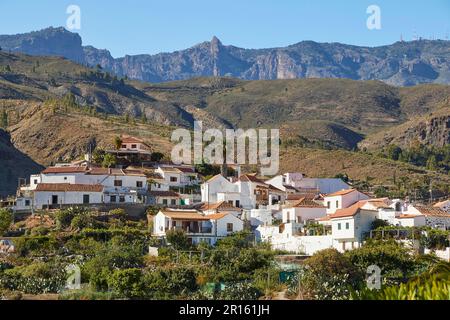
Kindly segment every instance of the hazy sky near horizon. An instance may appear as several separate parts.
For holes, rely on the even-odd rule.
[[[374,46],[389,44],[399,40],[402,34],[404,40],[412,40],[415,34],[424,38],[446,39],[450,33],[450,0],[409,1],[405,0],[308,0],[230,0],[226,1],[202,0],[130,0],[126,1],[86,0],[41,0],[37,1],[19,0],[0,0],[0,34],[17,34],[41,29],[51,26],[66,26],[66,21],[69,16],[66,12],[68,5],[78,5],[81,10],[81,30],[70,30],[79,33],[83,40],[83,45],[92,45],[98,48],[110,50],[114,58],[129,54],[150,54],[173,51],[187,48],[204,41],[209,41],[215,34],[223,43],[245,48],[261,48],[285,46],[305,40],[313,40],[319,42],[338,42],[357,45]],[[369,15],[366,11],[370,5],[378,5],[381,10],[381,30],[369,30],[366,25]]]

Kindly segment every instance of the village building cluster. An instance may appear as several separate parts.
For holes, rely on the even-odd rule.
[[[297,172],[286,173],[264,180],[253,174],[239,174],[228,178],[219,174],[207,180],[198,174],[193,166],[151,162],[149,148],[142,140],[132,137],[124,137],[120,149],[106,151],[127,159],[129,165],[121,168],[104,168],[93,165],[89,159],[68,163],[57,164],[29,177],[28,184],[19,186],[12,209],[17,212],[32,212],[56,209],[72,206],[83,206],[107,208],[156,207],[160,209],[153,218],[153,236],[164,238],[168,231],[174,229],[183,230],[194,244],[204,242],[213,245],[220,239],[245,229],[252,230],[256,240],[270,243],[273,248],[300,254],[312,255],[319,250],[330,248],[345,251],[360,247],[371,233],[372,223],[377,220],[383,220],[391,225],[401,228],[427,226],[444,229],[450,228],[450,200],[439,202],[433,206],[416,204],[400,199],[375,198],[352,187],[340,179],[311,178]]]

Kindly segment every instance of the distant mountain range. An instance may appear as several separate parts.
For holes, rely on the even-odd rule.
[[[211,41],[203,42],[188,49],[169,53],[162,53],[154,55],[137,55],[113,58],[108,50],[101,50],[91,46],[83,46],[81,37],[76,33],[72,33],[61,27],[57,28],[50,27],[39,31],[15,35],[0,35],[0,46],[5,50],[33,55],[62,56],[75,62],[92,66],[99,65],[119,76],[150,82],[163,82],[189,79],[195,77],[226,76],[249,80],[262,80],[308,78],[346,78],[356,80],[380,80],[392,85],[401,86],[410,86],[425,83],[433,83],[450,84],[450,41],[438,40],[421,40],[409,42],[398,42],[391,45],[376,47],[361,47],[336,43],[318,43],[311,41],[305,41],[286,47],[262,49],[245,49],[223,44],[215,36]]]

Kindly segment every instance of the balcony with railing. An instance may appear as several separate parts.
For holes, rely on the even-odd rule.
[[[196,221],[183,221],[181,225],[172,226],[170,229],[175,230],[180,230],[184,231],[187,235],[203,235],[203,234],[207,235],[211,235],[212,233],[212,226],[208,225],[204,225]]]

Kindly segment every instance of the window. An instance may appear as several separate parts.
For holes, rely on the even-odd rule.
[[[341,223],[338,223],[338,230],[341,230]]]
[[[163,205],[167,205],[168,203],[167,199],[163,199],[162,201]]]
[[[178,181],[177,177],[170,177],[170,182],[177,182]]]
[[[122,180],[114,180],[114,186],[117,187],[121,187],[122,185]]]
[[[34,179],[34,184],[38,184],[38,180],[36,179]]]
[[[132,149],[136,149],[137,147],[137,145],[136,144],[132,144],[131,147]]]
[[[116,196],[114,195],[115,196],[110,196],[110,202],[113,203],[117,202]]]
[[[328,201],[327,204],[327,208],[330,209],[331,205],[330,201]]]
[[[227,232],[233,232],[233,223],[227,223]]]
[[[83,195],[83,204],[89,204],[90,202],[90,196],[88,195]]]
[[[176,199],[171,199],[171,205],[176,205]]]
[[[64,180],[67,180],[67,177],[64,177]]]
[[[348,230],[350,228],[349,223],[348,221],[346,224],[346,229]]]
[[[119,202],[123,203],[124,201],[125,203],[125,196],[120,196],[119,198]]]
[[[143,188],[143,182],[141,181],[136,181],[136,187],[139,188]]]
[[[25,206],[30,206],[30,200],[25,200]]]
[[[336,201],[336,208],[340,207],[339,206],[339,201]]]
[[[126,149],[127,147],[127,145],[126,144],[122,144],[121,148]]]

